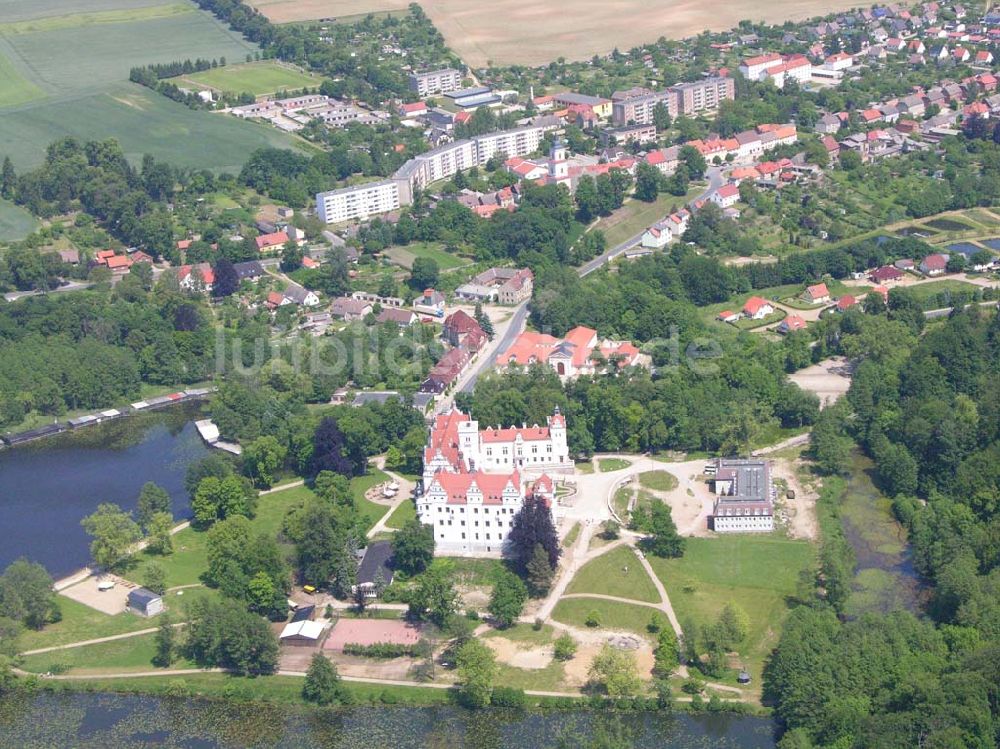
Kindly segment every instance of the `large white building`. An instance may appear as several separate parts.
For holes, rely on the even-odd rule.
[[[317,216],[326,223],[336,223],[351,220],[364,220],[371,216],[396,210],[400,207],[399,185],[392,179],[369,183],[317,194],[316,199]]]
[[[479,429],[479,423],[460,411],[452,410],[436,417],[424,455],[423,490],[416,503],[419,520],[433,527],[437,551],[446,554],[500,554],[503,550],[515,516],[529,494],[541,497],[551,504],[554,498],[553,483],[548,474],[573,472],[573,462],[568,453],[565,419],[558,411],[542,426]]]
[[[460,71],[452,68],[448,68],[431,71],[411,74],[408,79],[409,88],[421,98],[436,93],[446,93],[461,88],[462,77]]]
[[[720,533],[772,532],[774,528],[773,515],[773,491],[769,462],[765,460],[720,459],[715,460],[708,470],[713,473],[716,497],[712,518],[712,529]]]
[[[450,178],[458,172],[486,164],[494,155],[502,154],[508,157],[518,157],[530,154],[539,148],[544,134],[559,125],[546,123],[491,133],[448,143],[410,159],[387,180],[348,187],[316,194],[317,214],[326,224],[349,220],[362,220],[376,214],[390,212],[412,203],[414,192],[436,181]]]

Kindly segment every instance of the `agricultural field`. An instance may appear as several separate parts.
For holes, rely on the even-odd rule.
[[[661,37],[682,38],[707,30],[728,30],[746,18],[775,22],[803,19],[852,7],[857,3],[846,0],[836,0],[832,5],[814,0],[785,0],[765,6],[749,1],[712,5],[682,0],[660,3],[649,3],[637,0],[609,3],[598,0],[581,0],[573,4],[569,13],[565,4],[555,2],[528,4],[514,0],[463,2],[459,0],[426,0],[420,4],[454,51],[472,68],[484,67],[487,63],[541,65],[563,57],[569,60],[579,60],[610,51],[615,47],[626,49]],[[276,23],[338,18],[343,16],[403,9],[408,4],[402,0],[250,0],[252,4]]]
[[[138,161],[145,152],[181,167],[234,171],[241,167],[249,151],[262,146],[293,146],[298,140],[271,128],[188,108],[127,81],[131,66],[198,58],[223,58],[238,62],[259,49],[189,2],[136,0],[99,0],[91,4],[76,0],[42,0],[36,4],[20,0],[4,0],[0,26],[0,154],[9,154],[20,171],[40,164],[47,145],[66,134],[82,139],[118,138],[130,159]]]
[[[320,85],[322,79],[292,66],[275,61],[264,61],[252,63],[233,64],[171,79],[179,85],[186,87],[194,87],[237,94],[250,93],[256,96],[275,93],[281,91],[316,87]]]

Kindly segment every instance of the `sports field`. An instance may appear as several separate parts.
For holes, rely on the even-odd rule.
[[[145,152],[180,166],[233,171],[239,169],[251,150],[265,145],[291,147],[299,141],[272,128],[202,111],[195,111],[127,81],[131,66],[198,58],[224,58],[237,64],[259,49],[186,0],[0,0],[0,155],[9,154],[19,171],[39,164],[50,141],[69,135],[82,139],[117,138],[131,158],[140,159]]]
[[[191,86],[238,94],[247,92],[259,96],[285,90],[294,90],[317,87],[322,82],[321,78],[288,65],[273,61],[258,62],[229,65],[171,79],[182,86]]]
[[[569,60],[580,60],[618,48],[627,49],[662,37],[681,38],[709,30],[728,30],[744,19],[771,21],[798,20],[860,5],[859,0],[781,0],[763,5],[753,0],[707,3],[694,0],[618,0],[575,0],[571,4],[554,0],[530,3],[518,0],[418,0],[449,45],[470,67],[483,67],[490,61],[499,64],[541,65],[563,57]],[[249,0],[275,23],[339,17],[406,8],[405,0]]]

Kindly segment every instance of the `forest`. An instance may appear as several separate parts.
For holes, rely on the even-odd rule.
[[[830,592],[843,590],[836,563],[824,553],[816,592],[793,611],[767,669],[765,697],[774,702],[777,716],[788,731],[780,743],[782,749],[817,747],[993,747],[1000,735],[1000,514],[1000,396],[1000,320],[995,311],[969,307],[916,337],[923,321],[891,308],[844,316],[835,335],[843,352],[860,359],[847,399],[836,408],[824,410],[813,433],[812,450],[819,470],[830,475],[843,472],[854,441],[876,462],[879,487],[893,499],[893,511],[907,529],[915,566],[930,591],[924,619],[903,611],[844,621]]]

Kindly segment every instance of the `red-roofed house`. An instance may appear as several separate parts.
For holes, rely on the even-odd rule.
[[[830,302],[830,295],[827,287],[825,283],[820,283],[814,285],[808,286],[802,294],[802,298],[807,302],[813,304],[818,304]]]
[[[887,303],[888,299],[889,291],[887,287],[880,285],[878,285],[872,288],[872,293],[879,294],[882,298],[883,302]]]
[[[477,351],[486,340],[486,335],[477,321],[472,317],[462,310],[458,310],[447,317],[444,322],[442,336],[447,342],[456,347],[464,346],[471,351]]]
[[[200,263],[195,265],[189,265],[181,266],[178,270],[178,281],[181,288],[191,291],[211,291],[215,280],[214,271],[208,263]]]
[[[401,104],[398,108],[399,117],[408,118],[421,116],[427,114],[428,110],[426,103],[419,100],[418,102]]]
[[[740,319],[741,315],[737,313],[730,310],[724,310],[717,315],[717,319],[723,322],[729,323],[733,323]]]
[[[582,375],[594,374],[607,362],[617,362],[619,367],[648,365],[650,359],[629,341],[600,340],[596,331],[590,328],[579,326],[569,331],[563,340],[543,333],[527,331],[520,334],[506,351],[498,355],[496,361],[498,367],[527,366],[538,363],[545,364],[555,370],[562,381]]]
[[[949,258],[947,254],[935,253],[924,258],[919,265],[920,271],[928,276],[942,275],[945,272]]]
[[[874,270],[869,273],[869,279],[876,284],[882,285],[896,282],[904,277],[904,273],[898,269],[892,266],[883,266]]]
[[[728,208],[735,204],[739,199],[739,187],[734,184],[726,184],[719,188],[711,195],[710,200],[721,208]]]
[[[836,306],[837,310],[842,312],[857,304],[858,303],[855,297],[851,295],[844,295],[838,299]]]
[[[805,329],[807,325],[806,321],[799,315],[790,314],[783,319],[777,328],[777,332],[781,334],[787,334],[796,331]]]
[[[261,235],[255,238],[255,241],[258,251],[265,252],[283,248],[285,244],[289,241],[289,235],[284,231],[270,233]]]
[[[763,319],[774,312],[774,308],[772,304],[765,299],[758,296],[752,296],[747,301],[743,307],[743,313],[745,317],[752,319]]]

